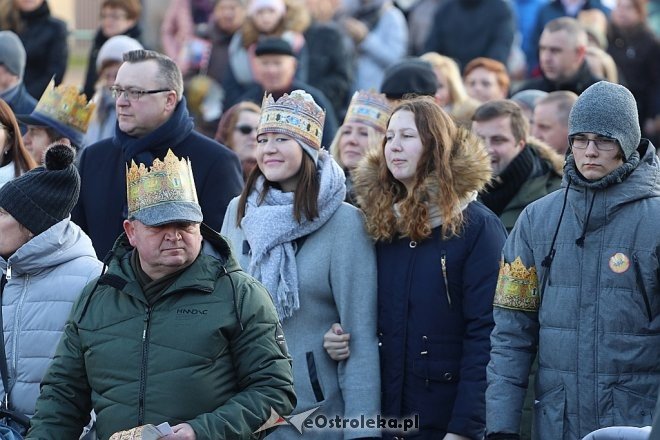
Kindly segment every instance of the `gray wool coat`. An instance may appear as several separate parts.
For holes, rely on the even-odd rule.
[[[487,410],[487,432],[518,432],[521,410],[530,366],[538,349],[539,367],[536,377],[533,438],[547,440],[578,439],[600,428],[612,426],[646,426],[651,424],[660,382],[660,237],[657,230],[660,213],[660,164],[654,147],[644,140],[638,149],[641,159],[632,159],[599,181],[586,182],[577,175],[572,155],[568,158],[562,189],[540,199],[524,210],[506,243],[503,253],[504,263],[510,263],[519,257],[526,268],[535,267],[538,277],[539,293],[546,270],[541,263],[550,251],[554,232],[558,231],[554,247],[556,252],[548,274],[547,283],[537,310],[524,311],[498,305],[498,291],[494,311],[495,327],[491,336],[492,348],[488,369]],[[560,222],[563,202],[566,211]]]
[[[298,401],[292,416],[319,407],[309,418],[325,417],[329,420],[335,416],[357,418],[377,415],[380,410],[380,373],[376,322],[377,318],[376,263],[375,248],[364,227],[364,219],[360,210],[344,202],[323,226],[308,236],[297,250],[296,261],[298,274],[300,307],[291,318],[285,319],[282,326],[293,362],[294,386]],[[244,232],[236,226],[237,197],[229,204],[221,232],[229,241],[244,270],[249,266],[249,254],[244,248]],[[323,335],[336,322],[340,322],[345,332],[351,333],[350,345],[351,355],[346,361],[336,362],[330,358],[323,347]],[[364,437],[380,436],[378,429],[346,429],[307,430],[303,428],[304,438],[333,439],[350,439]],[[291,426],[280,426],[268,439],[300,439],[300,434]]]

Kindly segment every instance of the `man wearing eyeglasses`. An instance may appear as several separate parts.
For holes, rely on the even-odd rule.
[[[626,87],[606,82],[599,82],[586,89],[576,102],[569,115],[569,149],[561,189],[531,204],[523,211],[505,245],[494,303],[495,327],[491,336],[492,346],[486,397],[488,439],[517,439],[522,405],[530,366],[538,351],[539,367],[535,379],[534,440],[578,439],[598,429],[617,425],[650,426],[660,385],[660,235],[657,230],[657,219],[660,212],[660,164],[654,146],[641,135],[635,98]]]
[[[116,238],[122,231],[122,223],[128,214],[124,181],[126,166],[132,162],[150,164],[156,157],[162,160],[170,147],[177,156],[190,158],[195,175],[195,182],[206,224],[217,231],[221,227],[227,205],[232,198],[241,192],[243,183],[240,164],[235,153],[213,140],[194,131],[194,124],[188,112],[183,94],[183,82],[180,70],[170,58],[157,52],[145,50],[134,50],[123,54],[124,63],[119,68],[112,91],[116,99],[117,122],[113,137],[100,141],[85,148],[80,156],[79,167],[82,181],[80,198],[72,214],[73,219],[90,237],[100,260],[111,249]]]

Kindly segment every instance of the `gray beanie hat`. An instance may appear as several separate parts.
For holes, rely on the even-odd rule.
[[[0,65],[4,65],[7,70],[22,79],[23,77],[26,61],[26,52],[23,44],[18,36],[13,31],[0,31]]]
[[[623,86],[605,81],[600,81],[587,88],[579,97],[572,108],[569,117],[569,136],[580,133],[594,133],[598,135],[616,139],[619,143],[627,160],[636,151],[641,139],[641,132],[636,102],[631,92]]]
[[[45,156],[45,167],[38,167],[10,181],[0,189],[0,207],[4,209],[33,234],[38,235],[69,216],[79,197],[80,185],[80,178],[74,163],[75,153],[71,147],[63,144],[56,144],[47,150]]]

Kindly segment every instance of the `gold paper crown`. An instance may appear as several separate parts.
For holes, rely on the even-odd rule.
[[[351,122],[360,122],[368,125],[383,133],[387,130],[387,123],[391,113],[392,109],[384,94],[370,90],[368,91],[358,91],[354,93],[345,117],[344,123]]]
[[[512,309],[530,311],[534,312],[538,310],[540,303],[537,272],[535,266],[525,267],[520,256],[517,256],[512,263],[506,263],[502,259],[500,266],[494,301],[495,306]]]
[[[96,105],[92,102],[88,102],[85,94],[79,94],[76,87],[69,85],[60,85],[54,88],[52,80],[48,87],[41,97],[35,108],[35,112],[53,119],[57,122],[74,129],[82,133],[86,133],[94,109]]]
[[[142,209],[167,202],[189,202],[198,203],[194,180],[190,162],[185,159],[178,159],[169,148],[163,162],[156,158],[149,170],[144,164],[137,165],[133,160],[129,169],[127,165],[126,173],[127,185],[128,217],[131,218],[134,214]]]
[[[281,133],[303,141],[310,146],[316,149],[320,149],[325,115],[325,111],[318,106],[310,95],[300,90],[296,90],[289,94],[285,94],[275,102],[271,94],[263,97],[259,126],[256,134],[271,132]]]

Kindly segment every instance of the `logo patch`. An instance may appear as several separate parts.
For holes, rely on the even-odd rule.
[[[625,272],[629,269],[630,265],[630,261],[628,257],[624,254],[619,252],[611,256],[609,260],[609,268],[615,273],[620,274]]]

